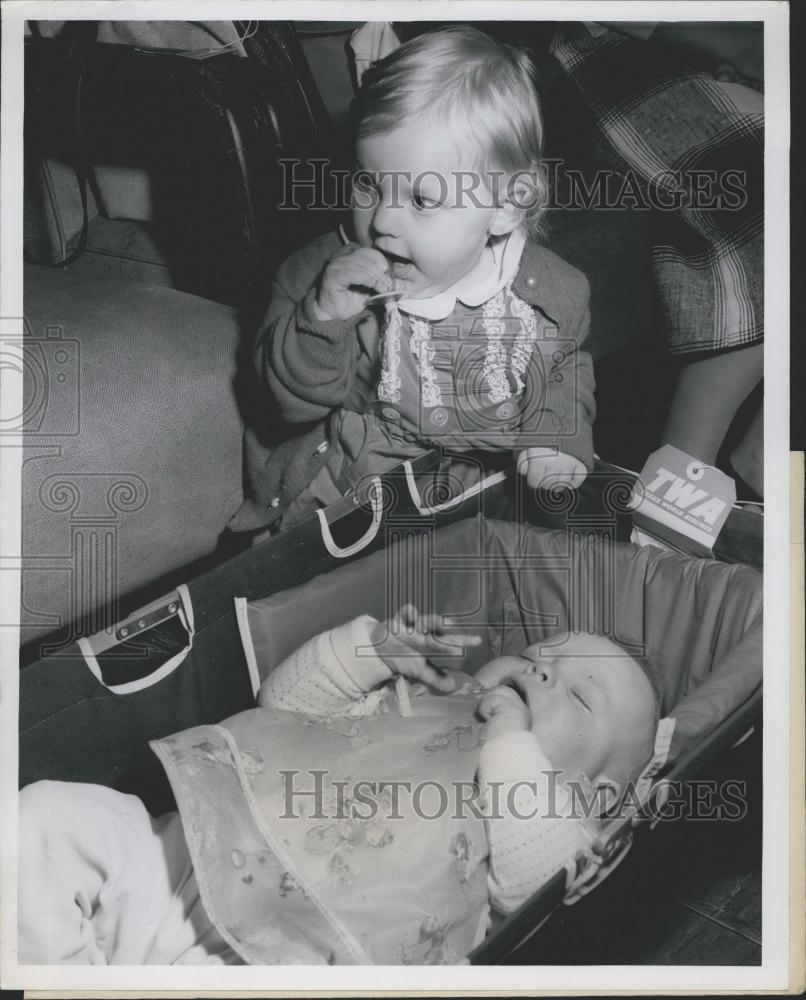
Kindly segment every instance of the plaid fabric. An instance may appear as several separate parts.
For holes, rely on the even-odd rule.
[[[576,24],[556,34],[550,50],[565,80],[572,86],[592,117],[594,156],[601,164],[635,179],[634,191],[651,207],[652,261],[669,348],[672,353],[719,350],[753,344],[763,339],[763,95],[736,84],[720,82],[684,64],[677,52],[607,30],[593,36],[583,24]],[[706,196],[696,197],[696,172],[715,171],[716,182]],[[700,174],[700,184],[708,188],[708,176]]]

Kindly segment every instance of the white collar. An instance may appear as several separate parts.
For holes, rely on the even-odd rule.
[[[397,301],[397,307],[405,313],[433,321],[445,319],[454,310],[457,300],[470,307],[476,307],[487,301],[511,281],[517,272],[526,239],[524,228],[520,226],[504,239],[495,240],[487,246],[491,252],[489,271],[480,279],[472,273],[464,276],[443,292],[424,299],[404,298]]]

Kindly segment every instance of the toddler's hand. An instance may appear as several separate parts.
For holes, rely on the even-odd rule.
[[[482,641],[479,635],[453,633],[445,634],[441,628],[439,615],[422,615],[411,605],[405,605],[390,621],[379,622],[374,626],[371,635],[377,654],[391,670],[414,680],[420,681],[445,692],[453,691],[455,684],[454,679],[428,662],[428,657],[454,655],[463,647],[477,645]]]
[[[485,722],[481,732],[481,737],[488,741],[497,736],[505,733],[530,730],[532,722],[530,711],[518,694],[510,687],[501,685],[491,689],[479,702],[478,713]]]
[[[347,319],[360,313],[370,295],[380,292],[389,291],[394,288],[394,280],[390,272],[387,259],[380,251],[350,243],[327,263],[320,277],[315,302],[316,309],[322,319]]]
[[[559,485],[565,485],[575,489],[579,487],[586,477],[587,471],[583,463],[573,457],[550,448],[534,447],[522,450],[518,456],[518,473],[526,476],[528,487],[546,489]]]

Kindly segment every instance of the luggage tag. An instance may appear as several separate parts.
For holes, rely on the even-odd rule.
[[[639,532],[643,531],[680,550],[702,556],[709,556],[736,499],[735,485],[732,479],[715,468],[670,445],[665,445],[650,455],[634,486],[630,504],[634,524]]]

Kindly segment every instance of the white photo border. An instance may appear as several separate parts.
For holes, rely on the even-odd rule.
[[[460,20],[763,21],[765,26],[765,359],[765,563],[772,570],[765,573],[764,702],[764,755],[763,945],[762,962],[758,967],[591,966],[335,968],[257,967],[28,967],[16,965],[16,881],[17,667],[19,632],[14,626],[0,627],[0,714],[3,817],[0,844],[2,986],[8,988],[79,990],[188,990],[198,991],[259,990],[261,995],[296,990],[379,994],[380,990],[504,994],[640,992],[644,993],[785,991],[790,983],[789,886],[789,575],[785,570],[789,559],[789,105],[788,8],[776,2],[512,2],[351,0],[347,2],[263,0],[231,2],[179,0],[117,0],[109,2],[6,0],[2,13],[2,128],[0,318],[22,330],[22,162],[23,26],[25,20],[74,19],[185,20],[202,10],[204,19],[381,20]],[[3,503],[0,541],[0,595],[6,623],[19,605],[21,447],[6,437],[0,448],[0,497]],[[22,385],[13,372],[2,370],[3,412],[21,413]]]

